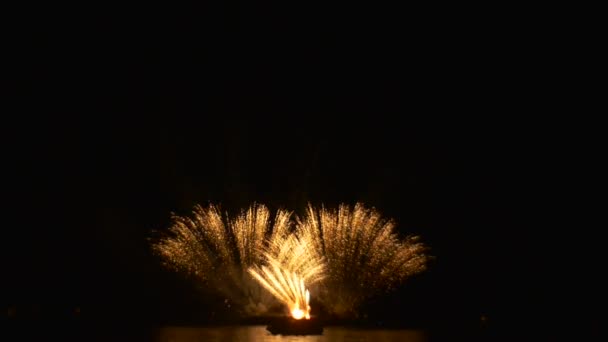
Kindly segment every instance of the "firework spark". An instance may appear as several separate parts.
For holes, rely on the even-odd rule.
[[[342,204],[337,210],[329,210],[323,207],[316,209],[310,205],[303,219],[298,219],[296,233],[300,240],[307,241],[317,258],[323,258],[327,265],[327,276],[323,283],[323,290],[320,294],[320,299],[329,311],[341,316],[354,315],[357,307],[366,299],[379,292],[387,290],[399,284],[409,277],[424,270],[426,266],[427,258],[425,254],[426,247],[418,241],[418,237],[412,236],[400,240],[394,231],[395,224],[393,220],[385,219],[374,209],[369,209],[358,202],[354,207]]]
[[[272,223],[270,219],[270,212],[264,205],[254,204],[247,210],[243,211],[233,220],[226,215],[222,215],[218,207],[211,205],[206,208],[195,206],[190,217],[173,215],[173,222],[166,236],[153,244],[153,248],[162,258],[167,266],[175,270],[197,278],[233,301],[247,314],[255,314],[265,311],[270,303],[268,294],[247,274],[247,268],[261,264],[266,260],[263,253],[267,246],[267,241],[282,240],[289,234],[292,226],[291,213],[283,210],[278,210]]]
[[[292,235],[282,239],[271,240],[265,253],[266,265],[248,268],[249,273],[278,300],[282,302],[288,307],[291,314],[295,319],[310,318],[310,292],[306,287],[314,284],[323,279],[325,266],[322,257],[310,250],[306,240],[299,240]]]
[[[237,303],[246,314],[257,314],[266,312],[273,298],[285,304],[294,318],[310,318],[310,292],[308,287],[317,287],[315,295],[329,312],[341,316],[356,315],[356,309],[364,301],[374,295],[398,285],[411,276],[424,270],[427,262],[426,247],[413,235],[400,240],[394,231],[395,221],[384,218],[375,210],[358,203],[352,207],[344,204],[333,210],[309,205],[304,217],[292,219],[292,213],[284,210],[278,210],[273,221],[268,209],[264,205],[255,204],[232,220],[212,205],[206,208],[196,205],[190,217],[174,215],[168,235],[153,245],[154,250],[160,254],[168,266],[198,278]]]

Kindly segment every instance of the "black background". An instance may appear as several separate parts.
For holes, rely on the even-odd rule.
[[[12,26],[11,70],[16,74],[8,94],[15,104],[3,127],[5,177],[9,209],[4,226],[6,307],[24,315],[68,316],[79,306],[82,316],[103,320],[139,319],[143,322],[185,322],[194,318],[207,319],[214,301],[201,296],[183,279],[162,269],[150,252],[147,238],[168,226],[170,212],[187,214],[194,204],[217,203],[232,213],[255,201],[277,208],[300,210],[308,203],[332,205],[361,201],[396,219],[400,234],[419,234],[436,257],[427,272],[366,309],[379,320],[477,323],[483,314],[491,324],[550,325],[584,320],[572,314],[595,299],[583,290],[575,300],[566,295],[587,278],[585,265],[574,261],[572,247],[590,243],[590,237],[556,229],[573,212],[555,205],[567,190],[566,155],[577,154],[567,120],[545,115],[554,95],[546,85],[556,77],[543,49],[547,41],[532,25],[522,29],[501,9],[445,8],[313,7],[251,4],[222,8],[76,8],[27,10]]]

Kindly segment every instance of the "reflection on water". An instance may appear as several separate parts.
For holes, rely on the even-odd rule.
[[[416,330],[362,330],[349,328],[335,327],[325,327],[323,335],[315,336],[290,336],[272,335],[267,331],[265,326],[237,326],[235,327],[210,328],[166,327],[159,330],[156,341],[163,342],[192,342],[196,341],[223,342],[292,341],[313,342],[417,342],[424,342],[428,341],[426,334],[422,331]]]

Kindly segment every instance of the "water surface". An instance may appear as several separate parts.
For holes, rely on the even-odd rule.
[[[164,327],[158,330],[155,341],[164,342],[192,342],[196,341],[223,342],[252,342],[256,341],[265,342],[283,341],[322,342],[415,342],[424,342],[429,341],[427,334],[423,331],[419,330],[384,330],[380,329],[374,330],[368,330],[340,327],[325,327],[323,335],[293,336],[272,335],[267,331],[265,326],[259,326],[242,326],[211,328],[187,327]]]

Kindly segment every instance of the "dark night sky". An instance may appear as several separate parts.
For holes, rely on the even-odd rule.
[[[393,297],[428,316],[478,318],[481,313],[507,320],[530,320],[554,314],[564,301],[555,301],[572,281],[561,278],[569,258],[554,262],[553,254],[564,249],[568,238],[553,231],[546,199],[564,189],[551,187],[558,177],[549,170],[563,146],[554,140],[551,121],[539,120],[529,112],[539,109],[533,98],[544,96],[532,86],[540,75],[528,73],[529,63],[535,63],[534,44],[526,40],[512,41],[517,33],[491,23],[500,18],[458,20],[443,11],[412,9],[352,9],[256,8],[246,4],[235,8],[102,11],[86,11],[90,15],[31,18],[16,26],[16,116],[4,126],[8,191],[13,207],[6,223],[4,246],[9,255],[6,300],[9,305],[51,304],[87,306],[99,312],[112,312],[117,307],[151,318],[193,311],[201,299],[193,298],[183,280],[161,269],[148,251],[146,238],[167,226],[170,212],[187,213],[194,204],[213,202],[232,212],[255,200],[273,207],[300,209],[308,202],[328,204],[361,201],[396,219],[400,232],[420,234],[437,258],[429,271]]]

